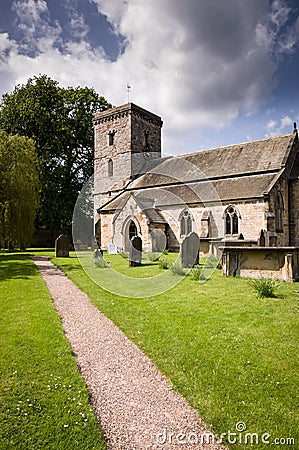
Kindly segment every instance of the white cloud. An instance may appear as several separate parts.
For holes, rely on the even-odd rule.
[[[275,120],[271,120],[267,123],[266,127],[268,131],[275,129],[277,125],[277,121]]]
[[[281,123],[281,128],[284,129],[287,127],[290,127],[293,123],[292,119],[287,115],[286,114],[283,118],[282,116]]]
[[[12,9],[16,16],[16,23],[19,31],[22,37],[19,43],[19,53],[28,53],[35,56],[41,52],[45,52],[51,49],[60,40],[61,28],[58,22],[56,21],[51,24],[49,21],[49,15],[47,3],[45,0],[14,0],[12,3]]]
[[[290,116],[287,114],[280,118],[279,122],[276,120],[270,120],[266,125],[266,137],[268,137],[291,133],[293,124],[293,121]]]
[[[18,44],[8,39],[7,35],[0,35],[0,45],[3,51],[1,75],[3,89],[12,88],[18,82],[25,82],[31,76],[44,72],[64,85],[90,85],[114,104],[125,104],[127,97],[126,84],[132,84],[131,100],[162,115],[165,120],[165,134],[168,145],[176,145],[175,140],[180,141],[179,133],[183,130],[198,131],[208,127],[218,129],[230,123],[242,112],[249,115],[268,99],[275,84],[273,80],[276,67],[275,55],[293,51],[299,35],[299,21],[289,29],[286,24],[291,12],[283,0],[275,0],[270,8],[268,0],[228,0],[219,2],[202,0],[150,0],[113,0],[88,0],[97,5],[98,12],[105,15],[116,33],[121,34],[125,39],[125,50],[115,61],[111,61],[102,48],[92,48],[87,39],[88,28],[83,17],[76,11],[72,0],[66,0],[69,5],[70,25],[76,38],[64,43],[59,22],[51,20],[45,0],[16,0],[14,9],[17,16],[19,29],[23,32],[23,38]],[[278,38],[283,27],[283,38],[280,43]]]

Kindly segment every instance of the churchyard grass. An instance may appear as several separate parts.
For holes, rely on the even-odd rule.
[[[79,373],[69,345],[64,335],[60,320],[53,306],[51,298],[34,264],[25,254],[15,253],[0,253],[0,271],[1,345],[0,360],[1,382],[1,415],[0,448],[9,450],[36,449],[75,450],[90,449],[101,450],[106,448],[100,429],[89,402],[89,394]]]
[[[171,380],[175,389],[181,393],[218,435],[230,431],[240,437],[235,425],[243,421],[247,428],[243,433],[257,433],[259,441],[258,449],[270,448],[261,442],[263,433],[271,435],[270,440],[293,438],[296,445],[285,448],[299,448],[299,416],[298,385],[299,363],[298,356],[299,326],[298,283],[281,283],[280,298],[258,299],[250,286],[249,280],[240,278],[223,278],[219,269],[205,283],[193,281],[190,275],[186,277],[173,289],[158,296],[141,299],[123,298],[105,291],[92,282],[82,269],[74,254],[71,258],[52,258],[53,262],[65,272],[81,289],[87,293],[96,306],[124,331],[127,336],[136,343]],[[156,262],[147,262],[144,266],[133,268],[128,267],[128,260],[118,255],[107,255],[107,259],[111,265],[129,276],[153,276],[162,270]],[[229,446],[246,450],[249,445],[241,444]],[[177,255],[166,255],[173,262]]]

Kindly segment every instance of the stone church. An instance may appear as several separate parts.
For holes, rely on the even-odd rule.
[[[210,254],[223,258],[224,275],[258,276],[263,275],[289,280],[297,279],[299,238],[299,148],[296,124],[291,134],[175,156],[161,157],[161,130],[163,122],[160,117],[132,103],[123,105],[94,115],[95,141],[95,177],[94,181],[95,217],[95,231],[102,249],[107,249],[109,243],[117,244],[118,251],[128,251],[132,236],[139,235],[142,239],[144,251],[161,251],[164,247],[170,251],[179,251],[182,240],[193,230],[200,238],[201,255]]]

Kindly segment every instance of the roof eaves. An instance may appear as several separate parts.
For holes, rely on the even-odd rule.
[[[295,133],[293,133],[290,137],[289,143],[286,150],[281,166],[282,168],[285,167],[286,164],[293,147],[294,143],[296,139],[297,134]]]
[[[267,195],[269,195],[274,186],[277,182],[284,172],[285,171],[285,167],[283,166],[279,172],[277,174],[272,180],[268,187],[264,192],[264,196]]]

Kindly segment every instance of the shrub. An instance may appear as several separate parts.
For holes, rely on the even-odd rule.
[[[170,266],[170,269],[172,273],[177,275],[182,276],[186,275],[186,271],[185,270],[182,266],[180,262],[178,260]]]
[[[222,264],[220,260],[218,259],[213,255],[209,255],[206,260],[205,266],[211,268],[209,267],[220,269],[221,271],[222,267]]]
[[[196,265],[191,269],[190,273],[191,279],[195,281],[199,281],[199,280],[203,281],[207,279],[204,273],[203,269],[200,265]]]
[[[159,262],[159,267],[162,269],[168,269],[170,264],[169,263],[167,259],[165,258],[159,258],[158,264]]]
[[[268,278],[260,277],[249,282],[254,292],[256,293],[259,298],[264,298],[264,297],[268,298],[270,297],[274,298],[278,296],[277,291],[280,285],[278,281]]]

